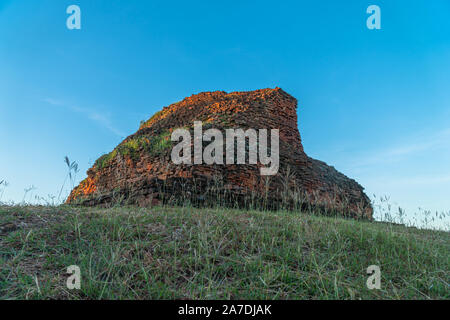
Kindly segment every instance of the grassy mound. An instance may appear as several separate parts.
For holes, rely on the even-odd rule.
[[[66,299],[218,299],[412,299],[450,299],[449,280],[450,232],[420,230],[399,225],[316,216],[292,212],[267,212],[224,209],[199,209],[187,207],[163,208],[78,208],[63,206],[59,207],[0,207],[0,299],[47,298]],[[381,290],[370,290],[366,288],[367,275],[366,270],[369,265],[378,265],[381,269]],[[72,264],[81,268],[81,290],[70,290],[66,287],[67,269]]]

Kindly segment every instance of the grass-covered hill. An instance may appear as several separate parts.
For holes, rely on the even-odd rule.
[[[148,209],[129,207],[120,207],[108,209],[63,206],[59,207],[2,207],[0,213],[0,299],[219,299],[450,299],[450,233],[409,228],[400,225],[317,216],[295,212],[268,212],[225,209],[200,209],[189,207],[156,207]],[[366,271],[369,265],[378,265],[381,269],[381,290],[369,290],[366,286],[367,276]],[[81,268],[81,290],[70,290],[66,287],[67,269],[72,264]]]

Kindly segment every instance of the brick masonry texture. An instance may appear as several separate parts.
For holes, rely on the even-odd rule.
[[[150,206],[164,202],[173,203],[190,203],[194,205],[208,205],[215,202],[226,206],[247,207],[253,206],[271,209],[286,208],[312,209],[347,216],[372,219],[373,212],[370,201],[359,184],[325,163],[308,157],[303,149],[297,121],[297,100],[279,88],[227,93],[222,91],[199,93],[164,108],[147,121],[142,123],[138,131],[127,138],[109,154],[102,156],[87,173],[88,177],[72,191],[66,202],[72,204],[109,206],[117,203]],[[177,128],[185,128],[190,130],[193,137],[193,121],[203,121],[203,132],[209,128],[217,128],[225,134],[225,129],[238,128],[245,129],[279,129],[279,140],[280,168],[277,175],[267,177],[259,175],[261,164],[224,165],[176,165],[171,162],[170,153],[175,143],[170,141],[170,133]]]

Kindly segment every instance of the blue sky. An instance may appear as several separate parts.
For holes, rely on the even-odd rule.
[[[418,1],[225,1],[126,1],[0,0],[0,178],[10,182],[2,200],[21,201],[26,187],[34,185],[38,195],[57,194],[65,175],[64,155],[77,161],[81,167],[80,180],[98,156],[112,150],[123,138],[137,130],[139,123],[163,107],[194,93],[217,90],[238,91],[279,86],[299,100],[299,125],[305,150],[311,156],[327,162],[362,184],[369,195],[389,195],[393,201],[410,211],[422,208],[443,211],[450,210],[450,5],[448,0]],[[66,8],[73,3],[81,7],[82,30],[66,29]],[[381,30],[368,30],[366,7],[376,3],[381,9]]]

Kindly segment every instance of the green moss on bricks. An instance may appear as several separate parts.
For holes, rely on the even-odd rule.
[[[167,150],[171,148],[172,144],[172,142],[170,138],[171,137],[171,133],[166,131],[157,136],[153,137],[152,138],[150,142],[149,149],[150,154],[153,155],[159,155],[163,153]]]
[[[129,140],[120,145],[117,149],[119,153],[123,156],[127,156],[136,161],[139,156],[139,151],[144,144],[146,142],[142,141],[142,138],[141,138],[136,138]]]
[[[163,110],[156,112],[150,119],[146,121],[142,121],[140,126],[140,130],[141,129],[148,126],[152,121],[156,119],[160,116],[162,115],[163,111]]]
[[[135,161],[139,159],[140,153],[143,149],[146,153],[147,152],[153,156],[157,156],[163,154],[172,147],[172,142],[170,138],[171,134],[168,130],[160,134],[155,136],[149,135],[136,137],[124,142],[111,152],[112,153],[102,155],[99,159],[96,160],[95,165],[98,169],[103,169],[108,166],[115,157],[119,154],[122,156],[128,157]]]
[[[117,154],[117,150],[116,149],[111,152],[112,153],[102,155],[99,159],[96,160],[95,165],[98,169],[102,169],[108,166],[111,161],[115,158]]]

